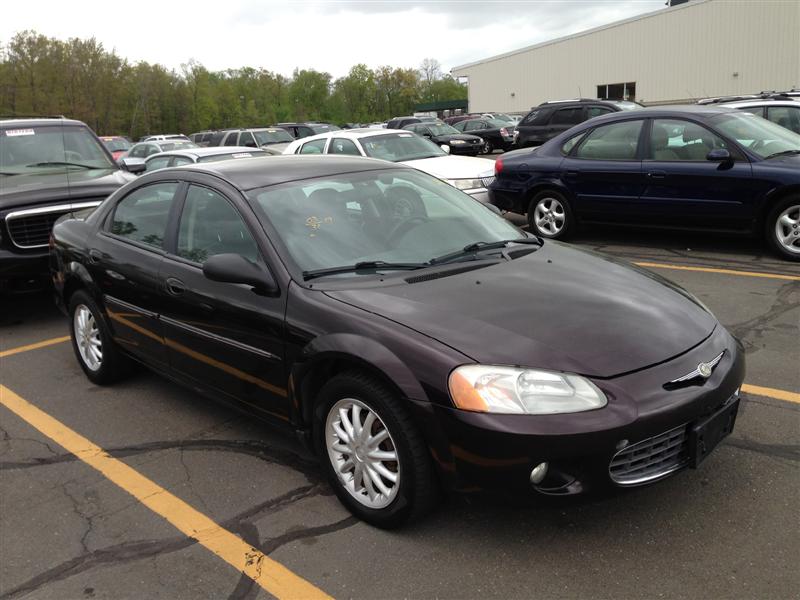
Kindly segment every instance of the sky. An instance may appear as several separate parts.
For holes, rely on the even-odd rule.
[[[4,4],[0,24],[0,44],[6,43],[16,32],[28,29],[59,39],[95,37],[104,47],[133,62],[142,60],[176,69],[193,58],[211,70],[251,66],[290,76],[295,68],[311,68],[330,73],[334,78],[346,75],[352,65],[363,63],[372,68],[384,65],[417,69],[426,57],[438,60],[446,74],[452,67],[664,8],[666,0],[336,0],[213,0],[102,0],[43,0],[16,2],[0,0]]]

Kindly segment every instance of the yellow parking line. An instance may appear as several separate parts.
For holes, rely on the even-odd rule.
[[[639,261],[641,262],[634,262],[635,265],[647,268],[652,268],[701,272],[761,278],[777,279],[795,281],[800,281],[800,276],[773,273],[755,272],[705,267],[689,266]]]
[[[0,358],[4,358],[8,356],[41,348],[65,342],[70,340],[70,336],[64,336],[62,337],[54,338],[31,344],[2,351],[0,351]]]
[[[800,404],[800,393],[777,389],[752,385],[748,384],[743,384],[740,390],[746,393],[757,395]]]
[[[0,403],[43,434],[96,470],[186,535],[192,538],[235,568],[249,577],[267,592],[278,598],[307,599],[331,598],[327,594],[217,524],[209,518],[124,463],[112,457],[101,448],[33,405],[4,386],[0,384]]]

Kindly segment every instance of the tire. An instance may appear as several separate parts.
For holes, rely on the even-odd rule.
[[[72,346],[79,364],[89,380],[98,385],[108,385],[124,377],[130,371],[130,360],[120,352],[105,322],[102,312],[88,293],[80,289],[71,296],[69,303],[70,331]],[[90,350],[89,345],[99,349],[100,357]]]
[[[770,212],[765,223],[765,235],[770,245],[782,258],[794,261],[800,261],[800,196],[793,195],[779,201]]]
[[[434,506],[438,491],[438,487],[430,457],[423,439],[397,395],[380,382],[362,372],[345,372],[334,377],[324,385],[319,394],[315,406],[314,439],[316,449],[330,483],[340,501],[357,517],[375,526],[386,529],[399,527],[422,516]],[[362,428],[373,415],[367,437],[382,437],[382,442],[373,447],[357,436],[348,436],[357,419]],[[382,453],[380,460],[372,458],[375,451]],[[376,476],[385,489],[381,492],[375,480]],[[396,478],[394,482],[384,475],[387,471]],[[357,468],[361,468],[361,479],[356,472]],[[345,412],[347,423],[342,416],[340,409]],[[346,435],[336,434],[337,428]]]
[[[484,143],[482,151],[482,153],[488,155],[490,154],[495,150],[491,141],[487,139]]]
[[[546,190],[535,194],[529,205],[527,215],[530,231],[542,237],[553,239],[565,239],[572,233],[575,227],[575,219],[570,205],[567,199],[560,193],[552,190]]]

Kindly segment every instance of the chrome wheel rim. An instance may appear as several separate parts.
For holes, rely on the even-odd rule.
[[[566,220],[566,216],[564,207],[560,201],[554,198],[547,197],[540,200],[537,204],[534,210],[534,221],[539,232],[551,236],[556,235],[563,230]]]
[[[99,370],[102,364],[102,343],[98,326],[93,314],[87,306],[81,304],[75,309],[73,320],[74,335],[77,347],[82,361],[86,367],[93,371]]]
[[[341,484],[353,498],[366,507],[374,509],[385,508],[393,501],[399,488],[401,472],[397,450],[390,433],[378,415],[364,403],[352,398],[345,398],[335,403],[328,413],[326,424],[326,445],[330,461]]]
[[[484,142],[482,150],[484,154],[488,154],[491,153],[492,149],[491,142],[487,140]]]
[[[795,254],[800,254],[800,205],[794,205],[786,208],[779,216],[776,221],[775,228],[775,234],[776,238],[783,248],[789,252]]]

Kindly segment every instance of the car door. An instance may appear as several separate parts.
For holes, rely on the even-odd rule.
[[[211,281],[203,275],[202,265],[211,255],[227,253],[239,254],[268,269],[254,232],[260,228],[251,212],[233,188],[219,188],[196,182],[189,184],[174,234],[174,240],[162,264],[160,278],[165,300],[161,318],[171,368],[176,374],[229,400],[244,402],[273,417],[286,420],[288,414],[283,331],[286,293],[270,297],[257,294],[251,286]]]
[[[677,118],[651,120],[643,164],[646,184],[636,208],[637,217],[650,223],[684,227],[739,228],[752,217],[753,187],[751,163],[735,147],[700,123]],[[735,160],[722,162],[707,160],[708,152],[716,149],[727,149]]]
[[[183,185],[176,181],[160,181],[135,188],[116,203],[89,245],[87,267],[101,294],[114,338],[129,352],[144,362],[160,368],[167,367],[167,356],[158,317],[163,305],[163,297],[159,279],[159,272],[164,253],[164,243],[171,213],[177,198],[182,194]]]
[[[572,195],[575,210],[579,218],[603,222],[621,222],[630,218],[633,207],[643,190],[644,184],[639,149],[643,128],[644,119],[633,119],[601,125],[587,133],[579,134],[567,140],[562,148],[566,155],[560,166],[560,178]]]

